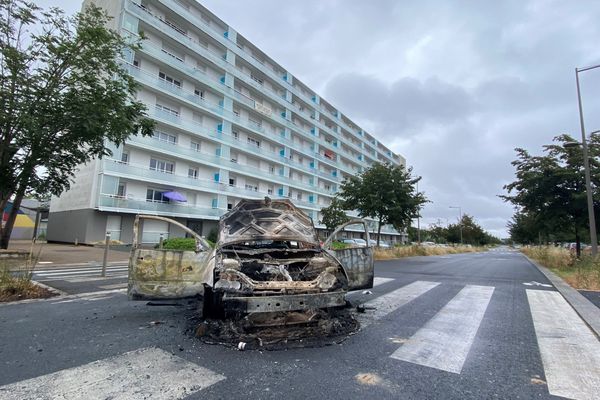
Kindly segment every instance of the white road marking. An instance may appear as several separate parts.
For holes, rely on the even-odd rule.
[[[150,398],[155,400],[170,399],[181,399],[208,387],[224,379],[224,376],[190,362],[157,348],[144,348],[113,357],[0,387],[0,398],[7,400],[36,399],[40,400],[61,399],[137,399]]]
[[[390,357],[400,360],[459,374],[462,369],[494,290],[494,287],[485,286],[467,285],[429,321],[401,347],[393,353]]]
[[[553,285],[540,283],[536,281],[532,281],[530,282],[524,282],[523,285],[530,286],[534,286],[549,287],[553,287],[551,286]]]
[[[600,395],[600,342],[567,302],[560,293],[552,291],[534,290],[526,290],[545,373],[549,394],[575,399],[598,399]]]
[[[34,274],[43,276],[54,275],[75,275],[84,274],[97,273],[101,272],[101,268],[96,268],[92,269],[82,269],[72,270],[66,269],[68,270],[52,270],[38,271],[34,271]],[[107,267],[106,271],[127,271],[129,267]]]
[[[374,280],[373,287],[380,286],[378,285],[384,284],[391,281],[392,281],[396,280],[392,278],[379,277],[375,277]]]
[[[415,282],[378,297],[364,304],[367,309],[365,313],[358,314],[357,316],[363,327],[367,326],[374,321],[380,319],[435,287],[439,285],[439,282],[415,281]],[[374,311],[370,310],[374,307]]]
[[[38,261],[37,264],[53,264],[53,262],[49,261]]]

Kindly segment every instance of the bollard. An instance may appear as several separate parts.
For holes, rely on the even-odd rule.
[[[159,239],[159,250],[162,250],[163,248],[163,243],[164,237],[163,239],[163,235],[161,232]]]
[[[101,276],[104,277],[106,276],[106,271],[108,255],[110,243],[111,233],[107,231],[105,241],[105,246],[103,260]]]

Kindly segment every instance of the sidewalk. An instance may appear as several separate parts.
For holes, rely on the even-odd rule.
[[[39,251],[38,269],[41,266],[48,267],[70,265],[83,265],[91,262],[102,263],[104,252],[104,247],[94,247],[81,245],[75,246],[71,244],[37,243],[32,245],[31,241],[25,240],[12,240],[9,245],[9,249],[19,249],[29,251],[36,257]],[[127,263],[129,254],[128,248],[121,246],[117,246],[114,248],[111,247],[108,255],[108,263]]]

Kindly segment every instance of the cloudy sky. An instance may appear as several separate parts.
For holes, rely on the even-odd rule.
[[[423,177],[420,187],[432,202],[422,211],[425,224],[439,220],[456,222],[458,212],[448,206],[460,206],[490,232],[502,237],[506,237],[506,224],[514,210],[497,197],[513,178],[514,147],[525,147],[535,154],[556,135],[565,132],[580,136],[574,68],[600,63],[600,3],[595,1],[509,0],[502,1],[386,0],[200,0],[204,5],[382,142],[404,156],[417,174]],[[600,129],[600,100],[594,95],[600,86],[600,69],[580,74],[587,131]],[[78,11],[81,3],[77,1],[43,0],[42,5],[57,5],[70,12]]]

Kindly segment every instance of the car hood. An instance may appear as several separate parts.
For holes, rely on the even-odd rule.
[[[229,212],[222,217],[219,223],[219,234],[217,248],[233,244],[251,241],[271,240],[276,241],[295,241],[302,242],[319,247],[319,243],[312,220],[303,212],[297,208],[288,200],[273,200],[266,198],[262,200],[242,200]]]

